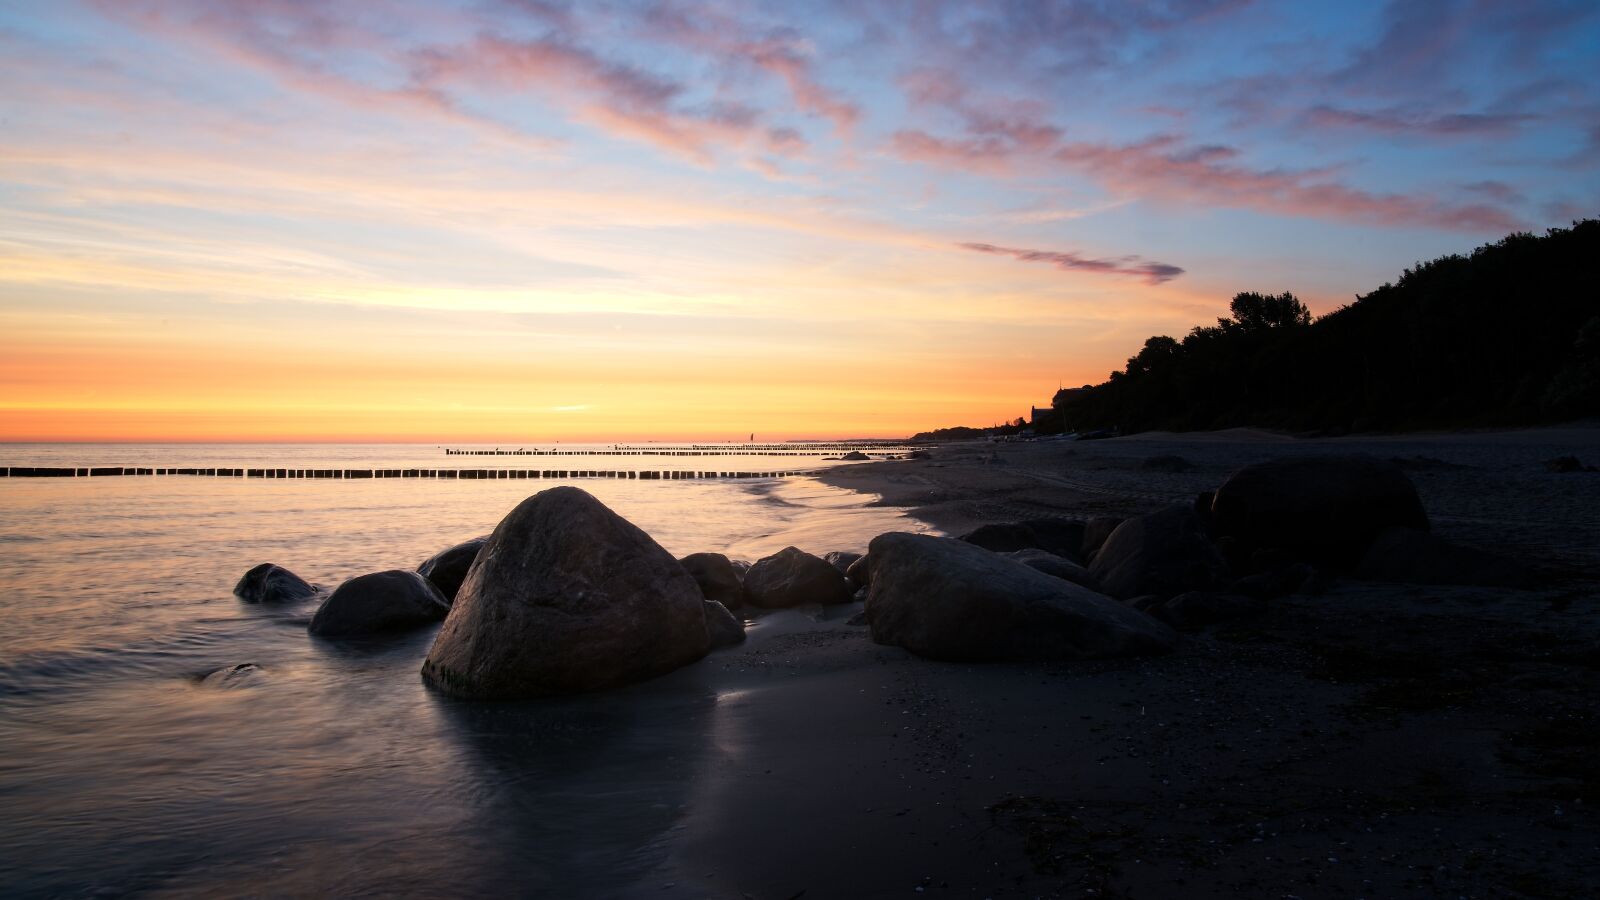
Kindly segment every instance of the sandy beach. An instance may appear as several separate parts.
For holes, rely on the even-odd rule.
[[[1591,763],[1600,739],[1596,559],[1600,543],[1600,476],[1546,471],[1543,461],[1561,455],[1600,460],[1600,429],[1575,428],[1499,433],[1301,441],[1255,432],[1143,436],[1099,442],[943,445],[927,460],[863,464],[826,475],[827,482],[874,493],[949,532],[1036,515],[1127,515],[1190,499],[1245,463],[1288,453],[1362,452],[1400,461],[1417,484],[1439,535],[1470,546],[1495,549],[1541,568],[1549,582],[1534,591],[1335,582],[1322,594],[1275,600],[1266,616],[1188,634],[1172,656],[1116,662],[970,665],[933,662],[872,642],[865,627],[845,624],[851,609],[770,614],[752,624],[749,643],[628,693],[640,698],[708,689],[717,698],[703,720],[704,755],[679,818],[661,834],[663,861],[633,888],[638,894],[769,898],[865,896],[1580,897],[1600,875],[1594,811],[1600,792]]]

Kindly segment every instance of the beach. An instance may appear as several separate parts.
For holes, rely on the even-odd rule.
[[[1364,453],[1406,461],[1439,532],[1459,542],[1512,552],[1550,572],[1549,586],[1527,591],[1335,582],[1322,595],[1283,597],[1265,616],[1188,635],[1171,656],[1123,662],[965,665],[925,661],[836,623],[713,657],[732,690],[718,700],[717,760],[694,794],[709,801],[687,815],[660,876],[662,890],[687,896],[1010,896],[1531,897],[1582,896],[1595,877],[1593,750],[1598,740],[1595,559],[1600,478],[1549,473],[1542,463],[1565,454],[1594,459],[1599,445],[1593,428],[1297,442],[1264,433],[1146,436],[1103,442],[956,445],[936,449],[928,460],[840,468],[823,480],[873,492],[950,531],[1034,515],[1129,515],[1215,487],[1238,465],[1283,454]],[[1183,473],[1169,460],[1147,468],[1144,460],[1172,455],[1194,465]]]

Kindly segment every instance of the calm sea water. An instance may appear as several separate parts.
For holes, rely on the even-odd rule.
[[[271,560],[325,586],[374,570],[408,568],[455,542],[486,533],[521,499],[558,481],[282,480],[140,476],[0,480],[0,884],[7,896],[151,893],[172,895],[629,893],[654,863],[683,806],[717,691],[695,673],[618,692],[539,703],[462,703],[427,691],[416,674],[436,629],[361,642],[314,639],[304,629],[315,603],[284,608],[245,605],[231,595],[232,584],[252,565]],[[877,533],[926,527],[808,478],[744,481],[573,480],[648,532],[676,556],[706,549],[752,559],[793,544],[810,551],[859,550]],[[76,466],[376,468],[467,466],[790,470],[835,465],[812,457],[648,457],[448,459],[434,446],[0,445],[0,465]],[[260,673],[225,689],[200,683],[207,672],[242,663],[256,663]]]

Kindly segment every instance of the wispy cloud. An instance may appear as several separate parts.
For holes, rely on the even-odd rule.
[[[1150,284],[1161,284],[1176,278],[1184,273],[1184,269],[1174,265],[1144,260],[1136,256],[1113,258],[1092,258],[1074,252],[1034,250],[1005,247],[986,243],[967,242],[956,245],[965,249],[983,253],[1009,256],[1025,262],[1044,262],[1064,270],[1140,278]]]

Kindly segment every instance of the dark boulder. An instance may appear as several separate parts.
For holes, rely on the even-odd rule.
[[[425,679],[446,693],[469,698],[510,698],[579,693],[656,677],[702,657],[710,646],[702,589],[677,561],[645,533],[578,488],[557,486],[526,499],[499,523],[472,569],[422,667]]]
[[[704,606],[710,649],[715,649],[739,644],[745,641],[746,637],[743,621],[720,602],[707,599]]]
[[[1086,529],[1085,522],[1076,519],[1057,517],[1026,519],[1020,523],[1033,531],[1036,548],[1077,561],[1082,561],[1082,547]]]
[[[717,553],[695,553],[680,559],[679,563],[698,584],[706,600],[717,602],[730,610],[739,608],[742,604],[742,573],[725,555]]]
[[[927,658],[956,661],[1101,658],[1166,652],[1171,649],[1175,635],[1160,623],[1111,599],[960,540],[892,532],[873,539],[869,551],[874,575],[864,610],[875,642],[899,646]]]
[[[259,665],[252,663],[243,663],[225,667],[208,673],[198,680],[203,687],[218,689],[232,689],[251,686],[259,683],[263,672]]]
[[[866,454],[860,451],[850,451],[839,458],[844,461],[866,461],[870,459]]]
[[[1098,586],[1088,569],[1068,559],[1043,550],[1031,549],[1007,553],[1002,555],[1049,575],[1098,591]]]
[[[744,598],[747,605],[767,609],[786,608],[815,603],[824,605],[850,602],[852,594],[843,573],[822,559],[791,546],[752,565],[744,580]]]
[[[987,524],[979,527],[960,536],[960,540],[994,552],[1011,552],[1019,550],[1039,548],[1038,538],[1031,527],[1020,522],[998,524]]]
[[[1124,520],[1119,517],[1093,517],[1086,521],[1081,550],[1079,558],[1087,563],[1092,562],[1095,555],[1110,535]]]
[[[862,557],[862,554],[845,551],[829,551],[823,555],[823,559],[838,570],[841,574],[845,574],[848,581],[848,572],[851,566]]]
[[[856,589],[865,588],[870,582],[870,556],[863,555],[850,564],[845,573],[847,581],[851,587]]]
[[[1423,531],[1397,527],[1384,530],[1372,543],[1352,574],[1361,580],[1417,584],[1528,588],[1537,587],[1538,575],[1523,564],[1487,552],[1461,547]]]
[[[1089,570],[1104,592],[1118,598],[1129,598],[1145,594],[1171,596],[1188,591],[1209,589],[1221,583],[1226,576],[1227,565],[1210,541],[1203,525],[1190,507],[1171,508],[1125,520],[1110,535],[1095,555]]]
[[[1276,548],[1304,561],[1340,567],[1354,566],[1381,530],[1396,525],[1427,531],[1429,522],[1413,484],[1401,469],[1388,461],[1363,456],[1323,456],[1269,461],[1248,466],[1233,474],[1216,492],[1212,508],[1215,534],[1238,540],[1244,549]]]
[[[1178,629],[1189,630],[1212,624],[1258,615],[1267,610],[1266,600],[1234,593],[1205,591],[1192,591],[1152,603],[1147,603],[1144,611]]]
[[[440,552],[418,566],[417,571],[435,585],[447,601],[453,601],[480,549],[487,541],[487,535],[461,543]]]
[[[436,586],[418,573],[406,570],[390,570],[357,577],[344,582],[326,599],[313,616],[308,628],[311,634],[330,637],[353,636],[414,628],[444,619],[451,606]]]
[[[248,570],[233,588],[233,593],[245,602],[258,603],[278,603],[298,601],[313,596],[317,588],[285,568],[269,563],[262,563]]]

